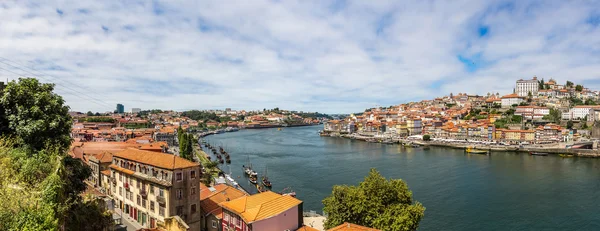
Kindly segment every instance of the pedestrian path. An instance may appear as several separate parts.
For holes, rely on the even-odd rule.
[[[115,208],[114,211],[115,212],[114,215],[121,217],[121,223],[126,226],[128,231],[135,231],[143,228],[143,226],[136,221],[127,214],[123,212],[118,208]]]

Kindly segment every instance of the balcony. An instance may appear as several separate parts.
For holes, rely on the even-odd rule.
[[[125,183],[124,181],[123,186],[126,190],[127,190],[131,189],[129,187],[129,185],[126,181]]]
[[[157,196],[156,199],[158,203],[163,205],[166,204],[166,200],[164,196]]]

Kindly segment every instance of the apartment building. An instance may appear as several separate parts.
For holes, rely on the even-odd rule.
[[[127,149],[114,154],[110,168],[111,194],[116,206],[124,212],[123,216],[130,216],[143,226],[149,228],[154,228],[160,223],[164,223],[166,218],[178,216],[193,230],[199,230],[201,217],[200,208],[200,198],[199,193],[201,172],[200,165],[174,155],[135,149]]]
[[[527,97],[530,93],[534,96],[538,96],[539,85],[539,81],[538,83],[537,77],[534,76],[532,80],[526,80],[520,79],[516,81],[516,85],[515,92],[518,96],[523,97]]]
[[[510,108],[512,105],[517,104],[517,105],[524,101],[523,97],[518,95],[519,94],[508,94],[510,95],[506,95],[501,98],[501,107],[506,108]]]

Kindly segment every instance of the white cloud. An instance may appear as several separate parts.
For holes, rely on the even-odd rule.
[[[340,1],[337,5],[318,1],[190,1],[164,2],[52,1],[36,2],[16,1],[0,3],[0,56],[43,71],[57,78],[44,77],[59,83],[57,90],[74,110],[108,111],[118,102],[128,107],[175,109],[179,110],[233,107],[239,109],[286,108],[299,110],[329,112],[353,112],[377,105],[389,105],[444,95],[453,92],[486,93],[491,91],[503,94],[511,92],[515,80],[534,76],[557,79],[562,82],[569,80],[595,86],[600,85],[600,25],[592,19],[600,10],[600,5],[594,2],[534,1]],[[459,59],[458,55],[472,59],[476,69],[469,71]],[[0,75],[14,80],[17,75],[0,68]],[[29,76],[22,71],[0,63],[0,67]],[[488,33],[480,38],[479,27],[488,27]],[[75,88],[79,93],[74,94],[67,88]]]

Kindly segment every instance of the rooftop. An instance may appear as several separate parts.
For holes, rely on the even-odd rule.
[[[346,222],[338,226],[328,230],[329,231],[380,231],[380,230],[372,228],[362,226]]]
[[[183,158],[170,154],[147,151],[130,148],[114,154],[115,157],[117,157],[137,162],[147,164],[166,169],[179,169],[200,166],[200,164],[192,162]]]
[[[275,216],[292,208],[302,203],[303,202],[291,196],[282,195],[269,191],[249,196],[245,196],[226,202],[219,204],[224,208],[241,216],[246,223],[250,223]]]

